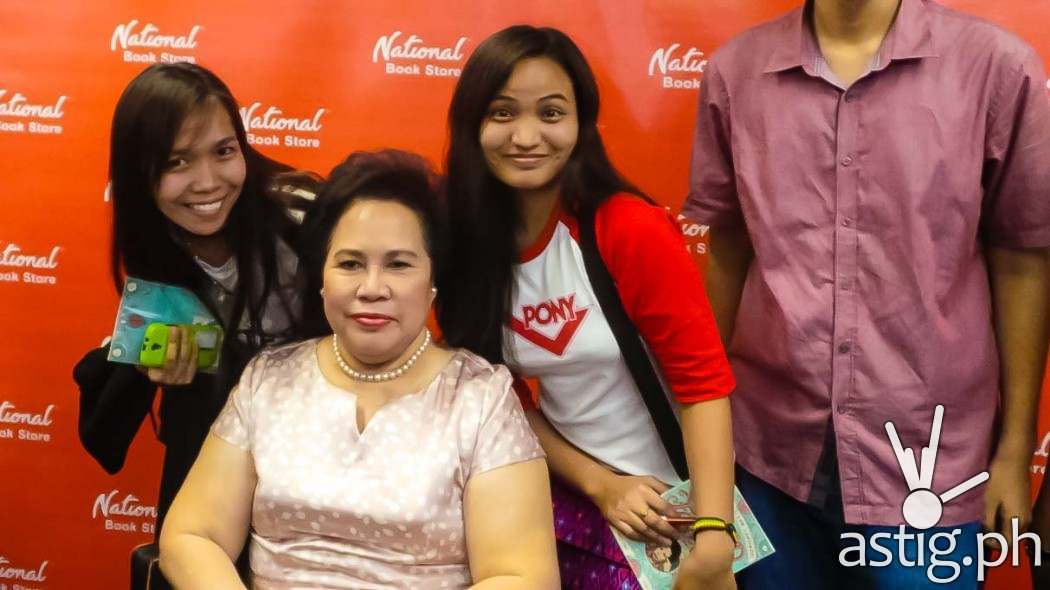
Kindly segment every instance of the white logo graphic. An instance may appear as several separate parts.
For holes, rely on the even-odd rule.
[[[49,404],[42,412],[22,411],[9,401],[3,400],[0,404],[0,440],[18,440],[34,442],[50,442],[51,436],[48,431],[53,423],[52,413],[55,408],[55,404]],[[4,276],[0,272],[0,277]]]
[[[179,35],[160,34],[160,29],[152,23],[148,23],[137,31],[139,23],[138,19],[133,19],[124,24],[117,25],[111,37],[110,49],[115,52],[120,48],[123,62],[148,63],[158,63],[195,62],[195,58],[185,52],[198,48],[197,36],[203,27],[195,24],[187,34]],[[181,50],[181,55],[163,51],[158,55],[151,49],[162,49]]]
[[[384,72],[389,75],[401,75],[439,77],[459,77],[462,68],[422,62],[462,62],[465,56],[464,49],[468,38],[462,35],[453,46],[442,47],[426,45],[422,39],[413,33],[402,40],[403,32],[395,30],[392,34],[379,37],[374,46],[371,59],[373,63],[384,62]]]
[[[963,574],[963,569],[976,565],[976,579],[983,582],[988,569],[1003,564],[1009,555],[1013,554],[1012,567],[1018,567],[1021,540],[1032,541],[1035,549],[1035,565],[1040,565],[1041,541],[1034,533],[1022,533],[1018,517],[1009,518],[1012,540],[998,532],[977,532],[972,542],[964,537],[964,527],[944,527],[932,532],[927,531],[938,524],[943,514],[943,505],[988,480],[990,475],[985,470],[939,495],[932,491],[932,487],[944,412],[944,405],[936,405],[928,446],[920,449],[918,461],[913,450],[904,448],[892,421],[886,421],[885,427],[897,460],[910,491],[902,506],[903,517],[910,527],[900,524],[895,532],[880,530],[863,534],[852,531],[843,532],[840,537],[843,547],[839,554],[839,563],[845,567],[887,567],[895,561],[901,566],[925,568],[926,578],[936,584],[952,583]],[[991,542],[998,544],[997,559],[991,559]]]
[[[0,133],[27,133],[49,135],[61,134],[63,130],[62,126],[51,122],[64,118],[63,107],[68,99],[66,95],[59,96],[53,104],[41,104],[30,102],[28,98],[20,92],[15,92],[8,98],[8,90],[0,88],[0,118],[14,118],[14,121],[8,121],[0,120]],[[29,121],[23,121],[17,119],[29,119]]]
[[[0,405],[0,424],[32,425],[35,426],[51,426],[53,422],[51,415],[54,409],[54,404],[49,404],[43,413],[17,412],[15,405],[8,401],[3,401]]]
[[[1032,474],[1041,475],[1046,472],[1046,461],[1049,456],[1050,458],[1050,430],[1044,434],[1040,444],[1033,454],[1033,458],[1042,458],[1041,464],[1033,463],[1030,468]]]
[[[704,255],[708,249],[704,239],[709,232],[709,226],[704,224],[697,223],[679,212],[676,218],[686,242],[686,250],[692,255]]]
[[[57,284],[57,277],[52,274],[46,274],[47,271],[53,271],[58,268],[58,254],[62,250],[62,246],[54,246],[51,250],[49,255],[33,255],[23,254],[20,246],[14,243],[8,243],[0,253],[0,267],[18,268],[34,270],[12,271],[6,271],[0,268],[0,283],[8,282],[13,283],[23,282],[30,284],[53,285]]]
[[[988,480],[989,476],[988,471],[983,471],[939,495],[932,491],[932,486],[944,411],[944,405],[936,405],[929,445],[921,449],[917,465],[913,448],[904,449],[892,421],[886,421],[885,428],[899,465],[907,483],[910,491],[902,506],[904,520],[915,529],[925,530],[937,525],[943,514],[943,504],[948,502]]]
[[[101,493],[96,497],[92,510],[92,518],[97,519],[101,516],[104,520],[104,529],[125,532],[137,532],[150,533],[154,532],[154,522],[157,516],[156,507],[141,504],[139,499],[134,494],[125,494],[123,500],[119,502],[113,501],[120,492],[115,489],[108,493]],[[137,519],[137,521],[131,521],[125,519]],[[117,520],[117,517],[122,518],[126,520]]]
[[[49,562],[47,560],[43,561],[37,569],[33,570],[12,566],[10,561],[4,556],[0,554],[0,579],[7,580],[18,580],[26,582],[45,582],[47,578],[45,571]]]
[[[312,117],[302,118],[285,116],[281,108],[271,105],[264,109],[262,102],[257,101],[246,107],[241,107],[240,112],[249,143],[253,145],[270,145],[275,146],[320,148],[320,138],[312,136],[320,132],[323,126],[320,119],[327,112],[327,108],[317,108]],[[287,132],[281,138],[274,132]]]
[[[682,44],[674,43],[665,48],[660,48],[654,51],[649,62],[648,75],[653,78],[659,72],[662,87],[668,89],[699,89],[701,81],[701,77],[708,62],[704,53],[695,47],[691,47],[683,53],[679,53]]]

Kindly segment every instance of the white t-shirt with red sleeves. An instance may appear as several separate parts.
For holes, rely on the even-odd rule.
[[[617,471],[633,475],[651,475],[669,484],[680,481],[667,455],[645,403],[634,382],[588,278],[580,247],[577,219],[556,208],[540,238],[523,252],[516,271],[510,318],[505,329],[505,360],[514,372],[539,381],[539,409],[558,432],[579,449]],[[735,386],[696,266],[669,212],[632,195],[618,194],[604,202],[595,215],[595,231],[599,253],[612,276],[625,309],[645,343],[677,406],[727,396]],[[518,390],[527,409],[536,405],[519,380]]]

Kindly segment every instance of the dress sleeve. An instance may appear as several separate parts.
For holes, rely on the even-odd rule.
[[[157,386],[133,366],[109,362],[107,348],[98,348],[87,353],[74,368],[73,377],[80,390],[78,426],[79,437],[83,446],[108,473],[116,473],[123,467],[128,450],[145,417],[149,413],[156,395]]]
[[[251,451],[254,422],[252,412],[252,401],[258,382],[259,375],[263,372],[266,355],[262,353],[249,362],[242,374],[239,382],[230,393],[225,405],[212,425],[211,432],[218,437],[231,444],[245,451]]]
[[[478,386],[484,389],[479,398],[481,404],[477,435],[470,464],[469,477],[492,469],[545,456],[536,437],[525,418],[521,405],[512,390],[512,377],[505,367],[500,366]]]
[[[626,312],[656,360],[675,398],[682,403],[694,403],[728,395],[736,387],[708,301],[700,273],[670,213],[633,196],[617,195],[606,201],[597,211],[595,232],[599,251],[615,283]]]

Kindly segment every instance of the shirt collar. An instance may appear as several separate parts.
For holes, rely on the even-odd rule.
[[[875,61],[880,69],[886,67],[891,61],[936,56],[929,16],[928,0],[901,0],[898,13],[880,48],[878,57]],[[801,67],[813,76],[812,65],[819,54],[819,47],[810,22],[811,0],[807,0],[805,5],[786,17],[782,22],[782,26],[776,33],[779,38],[764,70],[766,74]]]

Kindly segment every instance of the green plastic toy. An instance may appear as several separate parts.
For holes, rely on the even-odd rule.
[[[190,330],[198,345],[197,367],[201,369],[212,368],[217,362],[222,339],[222,331],[220,327],[215,325],[201,325],[177,324],[176,327]],[[145,367],[162,367],[166,359],[170,325],[162,323],[150,323],[146,329],[138,362]]]

